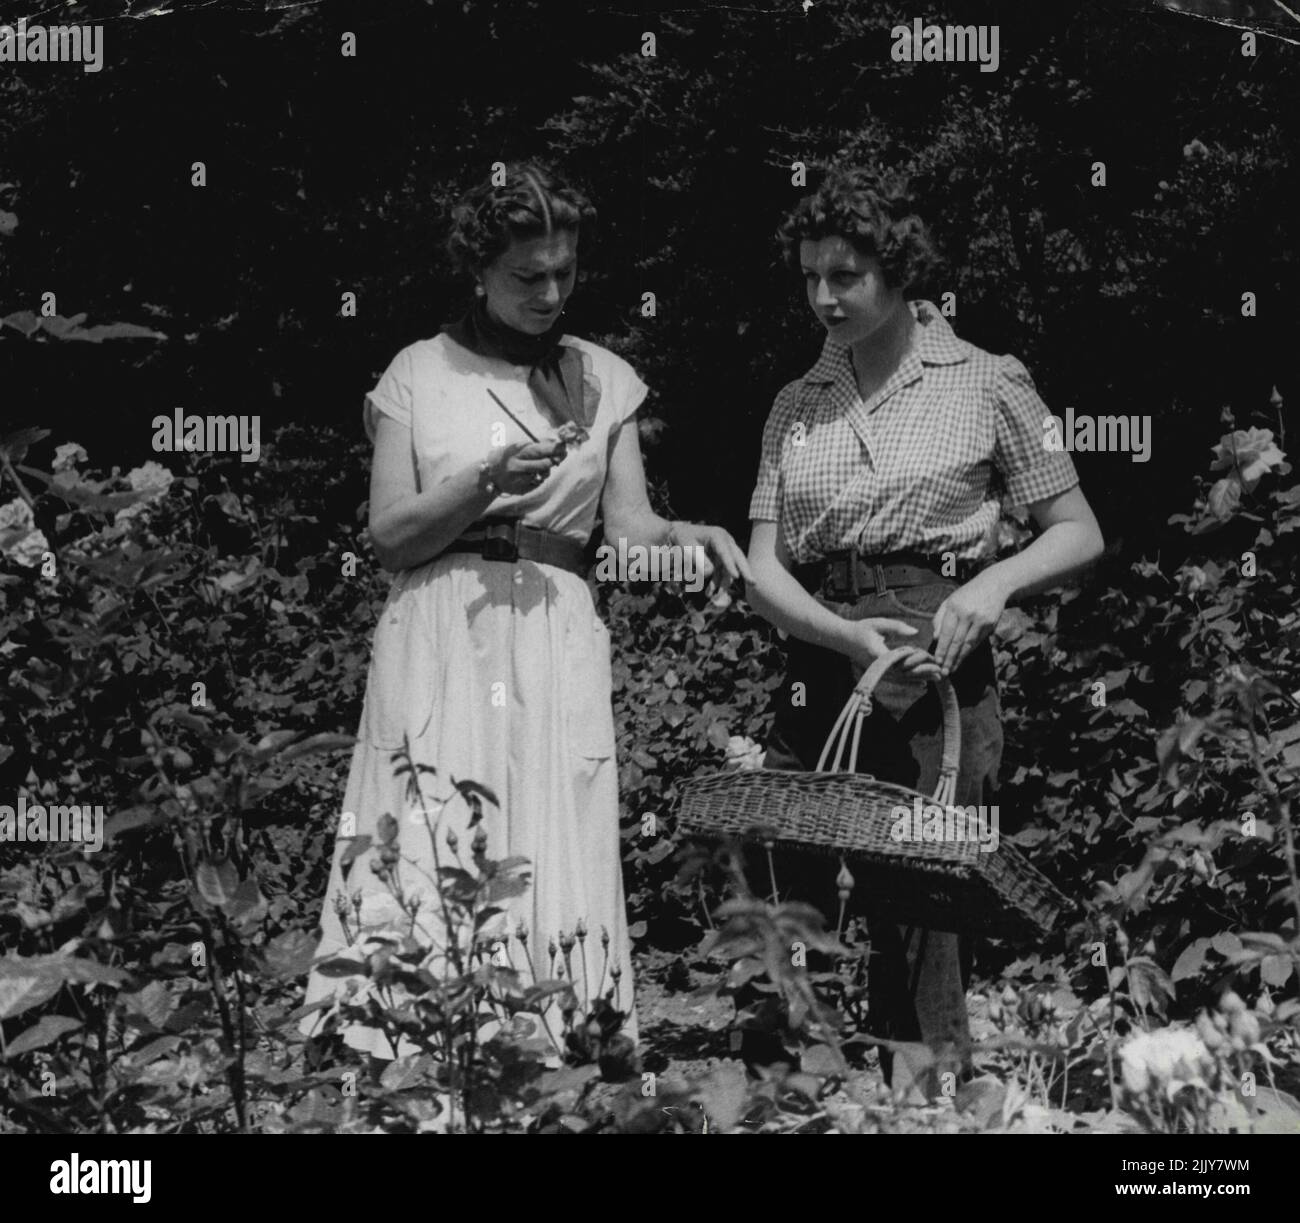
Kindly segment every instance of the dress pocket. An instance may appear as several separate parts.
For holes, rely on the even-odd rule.
[[[402,598],[403,587],[395,583],[381,614],[375,633],[361,725],[364,737],[375,747],[390,751],[400,749],[406,736],[414,743],[427,730],[433,711],[437,678],[433,672],[433,644],[424,619],[412,598]]]
[[[902,612],[907,614],[912,618],[930,618],[950,594],[958,588],[958,583],[949,581],[938,581],[910,587],[902,587],[889,590],[884,597]]]
[[[615,735],[612,711],[611,647],[608,629],[592,611],[589,625],[571,625],[566,636],[565,655],[560,682],[569,747],[574,754],[587,759],[606,759],[615,755]]]

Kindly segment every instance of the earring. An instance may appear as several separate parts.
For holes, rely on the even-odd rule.
[[[474,293],[477,297],[481,297],[485,296],[485,287],[480,283],[475,285]]]

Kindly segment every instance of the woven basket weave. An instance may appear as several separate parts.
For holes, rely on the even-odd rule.
[[[854,688],[827,739],[814,773],[762,770],[706,774],[681,785],[677,825],[690,836],[711,840],[735,838],[781,851],[831,855],[848,863],[855,880],[854,905],[909,925],[987,935],[1036,938],[1048,932],[1070,901],[1012,846],[1002,841],[989,853],[974,839],[913,840],[893,838],[897,807],[907,808],[909,832],[918,800],[924,817],[936,803],[946,816],[954,798],[960,755],[960,715],[955,693],[947,678],[935,677],[943,708],[943,751],[934,795],[851,771],[857,759],[863,724],[872,707],[871,696],[884,673],[911,651],[904,646],[877,659]]]

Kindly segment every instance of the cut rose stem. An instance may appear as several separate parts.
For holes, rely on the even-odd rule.
[[[541,440],[535,436],[510,410],[495,393],[491,388],[487,388],[487,392],[494,401],[521,430],[534,442],[538,442]]]

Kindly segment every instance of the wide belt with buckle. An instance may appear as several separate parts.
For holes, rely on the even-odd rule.
[[[481,555],[484,559],[512,563],[523,560],[560,567],[581,576],[586,575],[585,546],[576,541],[524,523],[515,518],[489,518],[481,520],[450,544],[442,553],[465,552]]]
[[[815,580],[820,575],[820,590],[825,597],[838,600],[853,599],[871,593],[882,594],[891,589],[949,581],[966,583],[983,567],[976,561],[934,558],[914,553],[896,553],[868,557],[848,550],[830,554],[823,561],[809,567],[809,576]]]

